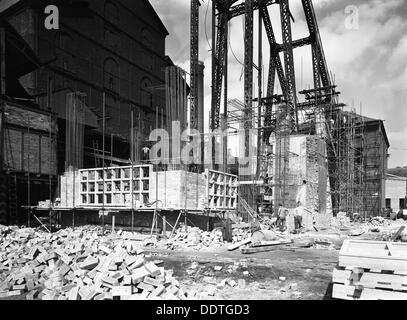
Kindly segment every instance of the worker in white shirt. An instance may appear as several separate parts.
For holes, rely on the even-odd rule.
[[[301,232],[303,216],[303,213],[306,202],[307,181],[303,179],[303,183],[302,185],[299,189],[296,198],[297,207],[294,211],[294,217],[295,233],[297,233]]]

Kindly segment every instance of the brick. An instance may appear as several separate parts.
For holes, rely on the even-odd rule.
[[[127,265],[129,267],[139,259],[139,257],[135,256],[129,256],[126,260],[125,258],[125,262]]]
[[[149,284],[142,282],[137,285],[137,287],[138,289],[145,290],[149,292],[150,292],[154,291],[155,287]]]
[[[128,268],[130,271],[135,269],[139,268],[144,265],[145,261],[143,257],[137,257],[136,261]]]
[[[19,290],[15,290],[13,291],[9,291],[7,294],[8,297],[15,296],[23,295],[21,294],[23,293]]]
[[[141,267],[133,271],[132,278],[133,284],[136,284],[144,280],[145,277],[150,275],[150,273],[145,267]]]
[[[75,286],[77,287],[72,288],[69,292],[68,296],[68,300],[79,300],[79,287]]]
[[[83,300],[87,297],[90,292],[89,288],[85,287],[83,287],[79,289],[79,294],[82,300]]]
[[[105,295],[104,300],[113,300],[113,294],[112,296],[111,292],[106,292]]]
[[[94,300],[92,299],[96,298],[94,297],[100,293],[95,289],[97,288],[92,288],[91,290],[90,288],[88,295],[83,299],[86,300]]]
[[[166,289],[166,294],[172,295],[176,295],[178,293],[179,289],[180,288],[173,286],[171,286]]]
[[[96,301],[103,300],[105,299],[105,293],[100,293],[98,294],[94,297],[95,302]]]
[[[132,280],[131,276],[127,275],[125,276],[124,277],[122,283],[124,285],[132,285]]]
[[[163,282],[161,282],[157,280],[150,277],[145,277],[143,281],[145,283],[153,286],[156,287],[160,286]]]
[[[102,277],[102,282],[107,284],[111,286],[117,286],[119,285],[119,281],[117,279],[109,277],[104,277],[103,279]]]
[[[101,246],[100,245],[99,250],[107,254],[108,255],[113,251],[105,246]]]
[[[94,269],[99,263],[99,259],[94,257],[88,256],[85,260],[80,266],[81,269],[90,270]]]
[[[64,263],[59,269],[58,272],[61,276],[64,276],[71,270],[69,266]]]
[[[145,267],[149,272],[151,276],[156,276],[160,275],[161,271],[160,270],[154,263],[150,262],[146,264],[145,263]]]
[[[145,290],[141,293],[140,298],[145,299],[147,299],[150,295],[150,291],[146,290]]]
[[[132,287],[130,286],[115,286],[117,287],[113,287],[111,293],[113,297],[118,297],[123,296],[132,295]]]
[[[23,285],[17,285],[13,286],[13,290],[15,290],[24,291],[26,287],[24,283]]]
[[[35,300],[38,296],[38,290],[35,290],[31,291],[27,294],[26,299],[29,300]]]
[[[161,285],[160,285],[151,292],[150,297],[158,297],[164,292],[165,288],[165,286]]]

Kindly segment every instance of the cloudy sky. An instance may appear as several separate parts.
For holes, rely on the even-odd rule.
[[[391,146],[390,151],[389,167],[407,166],[407,70],[407,0],[314,0],[314,4],[329,68],[341,93],[341,101],[367,116],[384,120]],[[189,71],[189,20],[190,0],[150,0],[170,33],[167,39],[167,52],[176,64]],[[243,35],[243,17],[237,17],[230,22],[231,31],[229,48],[229,98],[237,98],[243,101],[243,68],[241,64],[244,60]],[[211,64],[210,54],[211,32],[211,4],[209,0],[201,0],[202,4],[200,14],[201,19],[200,30],[200,60],[205,61],[205,102],[206,110],[210,110],[210,86]],[[295,60],[298,91],[312,84],[312,67],[309,47],[295,50]],[[294,38],[306,37],[308,32],[300,0],[291,0],[290,5],[295,21],[293,28]],[[278,6],[271,6],[269,10],[278,42],[281,42]],[[268,59],[267,46],[264,46],[264,69],[268,69]],[[257,47],[254,54],[257,65]],[[268,43],[264,31],[264,44]],[[258,21],[255,12],[255,25]],[[208,115],[206,115],[206,124],[208,124]],[[258,77],[257,70],[253,76]]]

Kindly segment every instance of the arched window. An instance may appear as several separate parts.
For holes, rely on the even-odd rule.
[[[115,60],[111,58],[107,58],[105,61],[104,66],[104,87],[112,91],[118,92],[119,90],[120,78],[120,74],[119,65]]]
[[[55,34],[55,56],[57,57],[57,61],[58,67],[60,67],[67,71],[75,72],[76,45],[72,37],[67,33],[62,31]]]
[[[146,77],[142,79],[141,84],[141,104],[144,106],[152,107],[153,101],[152,102],[153,97],[151,88],[152,86],[151,80]]]
[[[119,9],[117,5],[114,2],[110,1],[106,1],[104,11],[104,15],[105,19],[114,24],[118,22],[120,18],[119,13]]]

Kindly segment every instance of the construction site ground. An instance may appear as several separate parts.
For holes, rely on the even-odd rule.
[[[287,235],[296,243],[310,243],[309,248],[299,248],[293,245],[277,246],[270,251],[251,254],[243,254],[240,249],[233,251],[228,251],[228,243],[205,247],[185,246],[172,250],[166,249],[167,241],[161,240],[154,242],[146,242],[144,248],[146,257],[161,262],[165,269],[171,270],[185,292],[200,299],[213,300],[315,300],[332,299],[332,272],[338,263],[339,251],[345,239],[379,240],[388,241],[401,227],[407,225],[404,220],[391,221],[380,219],[365,223],[350,223],[346,221],[324,230],[303,233],[299,235]],[[24,295],[5,298],[5,300],[13,300],[26,299]],[[405,232],[403,232],[402,242],[406,240]]]

